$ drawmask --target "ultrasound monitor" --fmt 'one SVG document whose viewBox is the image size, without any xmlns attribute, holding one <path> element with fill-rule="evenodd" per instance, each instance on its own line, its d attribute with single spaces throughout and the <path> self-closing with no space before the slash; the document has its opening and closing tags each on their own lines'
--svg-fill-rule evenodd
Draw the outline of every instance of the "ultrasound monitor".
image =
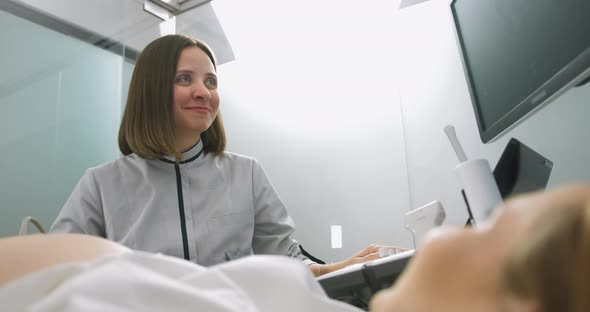
<svg viewBox="0 0 590 312">
<path fill-rule="evenodd" d="M 491 142 L 506 132 L 572 86 L 588 82 L 590 71 L 590 2 L 586 0 L 453 0 L 450 5 L 460 54 L 482 143 Z"/>
</svg>

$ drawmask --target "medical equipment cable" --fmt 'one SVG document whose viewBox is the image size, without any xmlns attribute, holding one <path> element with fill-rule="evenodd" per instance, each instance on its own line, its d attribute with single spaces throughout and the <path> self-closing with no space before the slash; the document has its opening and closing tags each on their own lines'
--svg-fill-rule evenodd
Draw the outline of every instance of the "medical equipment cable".
<svg viewBox="0 0 590 312">
<path fill-rule="evenodd" d="M 39 231 L 41 233 L 46 233 L 46 232 L 41 223 L 36 219 L 30 216 L 27 216 L 22 220 L 19 232 L 18 236 L 19 235 L 27 235 L 28 233 L 28 223 L 32 223 Z"/>
</svg>

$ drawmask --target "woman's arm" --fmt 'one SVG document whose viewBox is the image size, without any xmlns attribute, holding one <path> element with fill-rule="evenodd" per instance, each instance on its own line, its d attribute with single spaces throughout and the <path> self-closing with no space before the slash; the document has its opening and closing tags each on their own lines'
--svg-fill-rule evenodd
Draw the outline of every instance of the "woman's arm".
<svg viewBox="0 0 590 312">
<path fill-rule="evenodd" d="M 253 162 L 253 191 L 255 215 L 255 226 L 253 246 L 254 253 L 259 254 L 278 254 L 292 256 L 310 262 L 301 252 L 298 243 L 290 237 L 295 229 L 293 220 L 289 216 L 285 207 L 273 187 L 260 164 L 255 159 Z M 372 244 L 345 260 L 339 262 L 328 264 L 309 263 L 308 267 L 316 277 L 318 276 L 341 269 L 352 264 L 361 263 L 379 258 L 379 249 L 384 247 L 399 250 L 405 250 L 391 246 L 383 246 Z"/>
<path fill-rule="evenodd" d="M 260 164 L 255 160 L 253 160 L 252 167 L 252 186 L 255 224 L 252 247 L 255 254 L 270 254 L 290 256 L 304 260 L 307 258 L 301 254 L 298 243 L 292 237 L 295 227 L 293 220 L 288 214 L 287 210 L 274 188 Z"/>
<path fill-rule="evenodd" d="M 49 232 L 56 233 L 77 233 L 93 235 L 102 237 L 106 237 L 103 211 L 99 193 L 92 169 L 88 169 L 84 175 L 80 180 L 71 194 L 51 227 Z"/>
<path fill-rule="evenodd" d="M 384 246 L 372 244 L 358 252 L 351 257 L 342 261 L 337 262 L 328 264 L 319 264 L 315 263 L 308 265 L 309 268 L 316 277 L 332 272 L 342 269 L 350 265 L 362 263 L 380 258 L 380 249 L 385 248 L 398 251 L 403 251 L 407 249 L 390 246 Z"/>
</svg>

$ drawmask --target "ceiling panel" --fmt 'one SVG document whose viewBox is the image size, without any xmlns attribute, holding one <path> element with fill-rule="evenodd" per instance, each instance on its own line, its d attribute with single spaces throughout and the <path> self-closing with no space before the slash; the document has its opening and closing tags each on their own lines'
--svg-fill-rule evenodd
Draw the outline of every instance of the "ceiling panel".
<svg viewBox="0 0 590 312">
<path fill-rule="evenodd" d="M 72 24 L 128 46 L 137 51 L 141 51 L 148 43 L 160 36 L 160 24 L 162 20 L 143 10 L 143 0 L 50 0 L 19 0 L 19 2 Z M 228 62 L 234 59 L 234 54 L 214 11 L 212 5 L 208 2 L 177 15 L 176 20 L 176 29 L 177 33 L 193 35 L 207 42 L 212 48 L 216 54 L 220 63 Z"/>
</svg>

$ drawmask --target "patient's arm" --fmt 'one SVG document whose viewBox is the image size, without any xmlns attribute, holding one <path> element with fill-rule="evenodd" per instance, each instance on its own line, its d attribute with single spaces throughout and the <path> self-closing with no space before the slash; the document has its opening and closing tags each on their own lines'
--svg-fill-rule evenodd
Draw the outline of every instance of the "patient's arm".
<svg viewBox="0 0 590 312">
<path fill-rule="evenodd" d="M 0 267 L 0 286 L 10 281 L 32 272 L 39 271 L 43 269 L 54 265 L 71 262 L 87 261 L 95 259 L 102 256 L 123 254 L 122 253 L 129 252 L 129 249 L 116 243 L 100 238 L 92 236 L 77 234 L 38 234 L 3 238 L 0 239 L 0 255 L 2 255 L 2 264 Z"/>
</svg>

